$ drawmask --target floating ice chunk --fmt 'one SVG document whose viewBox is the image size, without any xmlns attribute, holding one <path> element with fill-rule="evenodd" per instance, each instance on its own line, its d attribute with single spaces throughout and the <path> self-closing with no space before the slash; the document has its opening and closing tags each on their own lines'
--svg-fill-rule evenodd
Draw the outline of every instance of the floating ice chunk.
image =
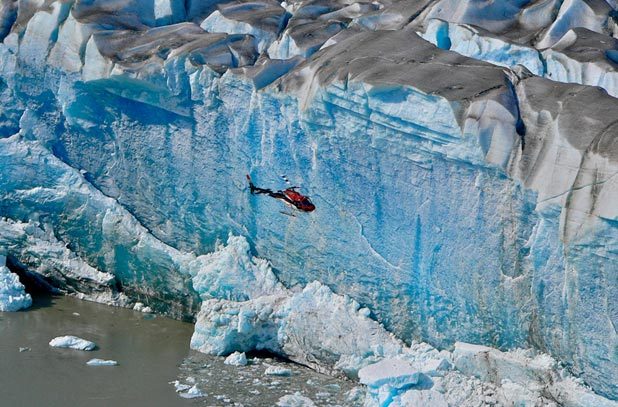
<svg viewBox="0 0 618 407">
<path fill-rule="evenodd" d="M 107 360 L 96 358 L 94 358 L 89 360 L 86 364 L 90 366 L 117 366 L 118 362 L 114 360 Z"/>
<path fill-rule="evenodd" d="M 173 384 L 176 392 L 183 392 L 191 388 L 193 386 L 186 384 L 182 383 L 178 380 L 174 380 L 176 381 L 169 382 L 169 384 Z"/>
<path fill-rule="evenodd" d="M 271 366 L 268 366 L 264 373 L 265 375 L 280 376 L 291 376 L 292 374 L 292 370 L 288 368 L 277 366 L 269 365 Z"/>
<path fill-rule="evenodd" d="M 309 398 L 304 396 L 299 392 L 297 392 L 292 395 L 286 395 L 280 398 L 278 402 L 277 401 L 277 406 L 282 407 L 316 407 L 315 403 Z"/>
<path fill-rule="evenodd" d="M 237 366 L 245 366 L 247 365 L 247 361 L 246 354 L 243 352 L 234 352 L 225 359 L 224 363 L 228 365 Z"/>
<path fill-rule="evenodd" d="M 18 276 L 10 271 L 5 265 L 6 260 L 5 256 L 0 255 L 0 311 L 16 311 L 30 307 L 32 303 L 31 296 L 25 292 L 25 288 L 20 282 Z"/>
<path fill-rule="evenodd" d="M 197 388 L 197 385 L 193 385 L 193 386 L 189 388 L 186 392 L 183 392 L 179 393 L 180 397 L 188 399 L 203 397 L 207 396 L 207 393 L 203 392 Z"/>
<path fill-rule="evenodd" d="M 69 335 L 53 338 L 49 343 L 50 347 L 63 348 L 68 348 L 78 350 L 91 351 L 96 348 L 96 344 L 93 342 L 74 336 Z"/>
</svg>

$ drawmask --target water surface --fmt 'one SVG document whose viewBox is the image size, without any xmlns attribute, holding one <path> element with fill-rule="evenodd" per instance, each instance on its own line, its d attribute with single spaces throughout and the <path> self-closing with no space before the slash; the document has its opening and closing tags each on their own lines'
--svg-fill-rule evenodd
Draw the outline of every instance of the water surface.
<svg viewBox="0 0 618 407">
<path fill-rule="evenodd" d="M 48 407 L 85 406 L 170 406 L 274 406 L 281 396 L 298 392 L 310 398 L 319 406 L 343 406 L 357 404 L 346 400 L 346 394 L 355 384 L 326 376 L 299 365 L 271 358 L 250 358 L 250 364 L 245 367 L 228 366 L 223 363 L 224 358 L 205 355 L 189 350 L 189 343 L 193 328 L 192 324 L 80 300 L 70 297 L 36 297 L 32 309 L 14 313 L 0 313 L 0 406 L 44 406 Z M 97 349 L 91 352 L 51 348 L 48 344 L 52 337 L 74 335 L 97 343 Z M 197 386 L 206 396 L 194 399 L 182 399 L 169 382 L 176 381 Z M 263 373 L 270 364 L 291 369 L 292 375 L 288 377 L 267 376 Z M 118 366 L 87 366 L 86 362 L 92 358 L 111 359 L 118 361 Z M 19 347 L 31 349 L 20 353 Z"/>
</svg>

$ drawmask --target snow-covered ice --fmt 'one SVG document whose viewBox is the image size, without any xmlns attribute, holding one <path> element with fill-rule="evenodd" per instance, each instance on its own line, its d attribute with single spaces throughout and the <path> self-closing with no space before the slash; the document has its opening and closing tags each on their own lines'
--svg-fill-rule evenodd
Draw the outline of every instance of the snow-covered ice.
<svg viewBox="0 0 618 407">
<path fill-rule="evenodd" d="M 49 346 L 53 347 L 62 348 L 66 348 L 78 350 L 91 351 L 95 349 L 97 345 L 93 342 L 71 335 L 63 336 L 57 337 L 53 339 L 49 342 Z"/>
</svg>

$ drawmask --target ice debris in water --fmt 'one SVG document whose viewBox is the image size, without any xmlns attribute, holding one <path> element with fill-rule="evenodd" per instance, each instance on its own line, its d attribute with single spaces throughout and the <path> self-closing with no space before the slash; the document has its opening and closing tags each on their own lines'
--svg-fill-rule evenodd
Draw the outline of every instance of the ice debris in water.
<svg viewBox="0 0 618 407">
<path fill-rule="evenodd" d="M 78 350 L 91 351 L 96 348 L 96 344 L 93 342 L 74 336 L 69 335 L 53 338 L 49 343 L 50 347 L 63 348 L 68 348 Z"/>
<path fill-rule="evenodd" d="M 140 312 L 147 313 L 152 313 L 152 308 L 148 306 L 146 306 L 141 302 L 136 302 L 133 308 L 133 310 Z"/>
<path fill-rule="evenodd" d="M 269 365 L 266 369 L 264 373 L 265 375 L 280 376 L 291 376 L 293 372 L 292 371 L 291 369 L 279 366 L 277 366 Z"/>
<path fill-rule="evenodd" d="M 282 396 L 277 403 L 277 406 L 282 407 L 314 407 L 317 405 L 309 398 L 304 396 L 299 392 L 293 393 L 295 394 Z"/>
<path fill-rule="evenodd" d="M 191 388 L 193 386 L 186 384 L 182 383 L 178 380 L 174 380 L 176 381 L 169 382 L 169 383 L 174 385 L 176 393 L 177 392 L 183 392 Z"/>
<path fill-rule="evenodd" d="M 20 282 L 18 276 L 10 271 L 5 265 L 6 257 L 0 254 L 0 311 L 16 311 L 30 307 L 32 303 L 31 296 L 25 292 L 25 288 Z"/>
<path fill-rule="evenodd" d="M 89 360 L 86 364 L 90 366 L 117 366 L 118 362 L 114 360 L 107 360 L 96 358 L 94 358 Z"/>
<path fill-rule="evenodd" d="M 181 392 L 179 393 L 180 397 L 188 399 L 195 398 L 204 397 L 208 395 L 197 388 L 197 385 L 193 385 L 193 386 L 189 388 L 186 392 Z"/>
<path fill-rule="evenodd" d="M 227 357 L 224 362 L 225 364 L 235 366 L 245 366 L 247 365 L 247 361 L 246 354 L 243 352 L 234 352 Z"/>
</svg>

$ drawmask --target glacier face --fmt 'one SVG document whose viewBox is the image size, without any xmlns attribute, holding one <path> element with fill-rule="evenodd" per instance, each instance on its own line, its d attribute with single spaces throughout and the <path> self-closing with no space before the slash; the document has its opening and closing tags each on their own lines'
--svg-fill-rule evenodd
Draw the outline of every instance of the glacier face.
<svg viewBox="0 0 618 407">
<path fill-rule="evenodd" d="M 421 339 L 443 348 L 459 340 L 505 348 L 532 346 L 553 354 L 604 396 L 618 397 L 611 379 L 617 375 L 618 213 L 616 100 L 597 88 L 555 81 L 601 86 L 614 95 L 615 60 L 611 60 L 614 22 L 609 2 L 591 1 L 482 3 L 447 1 L 284 3 L 136 1 L 3 2 L 0 11 L 0 169 L 0 245 L 25 266 L 67 291 L 122 305 L 135 298 L 177 316 L 195 315 L 199 301 L 259 301 L 254 291 L 229 299 L 230 291 L 202 272 L 205 256 L 230 234 L 246 236 L 254 252 L 273 263 L 277 279 L 289 287 L 318 281 L 336 293 L 347 294 L 401 340 Z M 248 195 L 243 174 L 250 172 L 258 185 L 275 186 L 280 173 L 307 189 L 318 209 L 310 215 L 285 216 L 277 201 Z M 271 279 L 245 282 L 247 286 L 268 287 L 280 294 L 288 290 Z M 284 294 L 281 304 L 300 294 Z"/>
</svg>

